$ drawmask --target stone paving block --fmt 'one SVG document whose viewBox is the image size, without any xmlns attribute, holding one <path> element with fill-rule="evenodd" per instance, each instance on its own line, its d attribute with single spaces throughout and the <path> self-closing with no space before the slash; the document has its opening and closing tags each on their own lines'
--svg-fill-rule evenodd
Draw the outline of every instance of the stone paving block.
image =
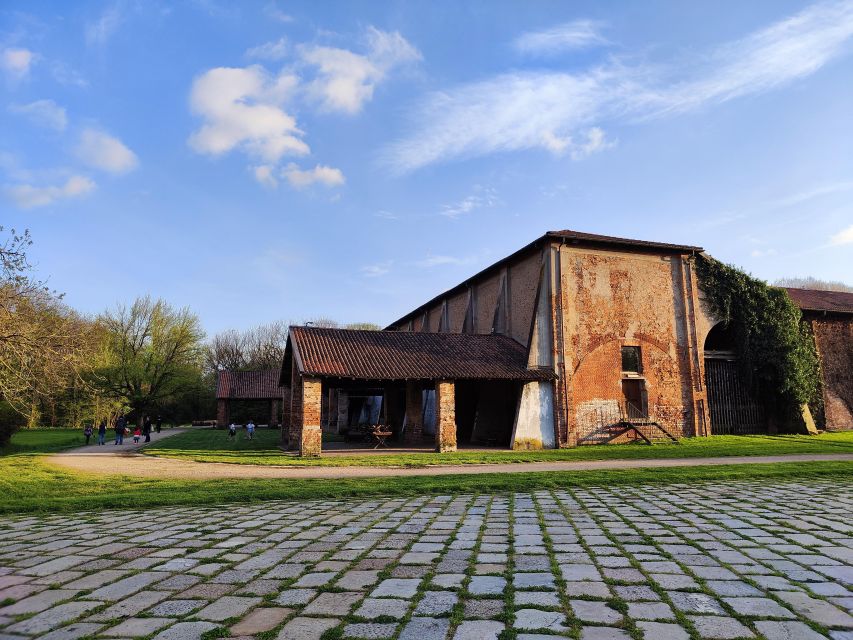
<svg viewBox="0 0 853 640">
<path fill-rule="evenodd" d="M 448 591 L 429 591 L 424 593 L 415 610 L 415 615 L 422 616 L 437 616 L 449 614 L 459 599 L 456 593 Z"/>
<path fill-rule="evenodd" d="M 502 633 L 505 627 L 503 623 L 491 621 L 464 621 L 458 626 L 452 640 L 498 640 L 499 635 Z"/>
<path fill-rule="evenodd" d="M 394 578 L 390 578 L 381 582 L 371 593 L 371 597 L 388 597 L 409 598 L 414 597 L 420 583 L 420 579 Z"/>
<path fill-rule="evenodd" d="M 798 621 L 770 621 L 760 620 L 755 622 L 755 626 L 758 632 L 768 640 L 824 640 L 824 636 L 818 633 L 802 622 Z"/>
<path fill-rule="evenodd" d="M 397 640 L 445 640 L 449 630 L 450 622 L 448 618 L 413 617 L 403 629 Z"/>
<path fill-rule="evenodd" d="M 719 603 L 713 598 L 705 594 L 695 593 L 671 592 L 666 593 L 676 608 L 684 612 L 691 613 L 716 614 L 723 614 L 726 612 Z"/>
<path fill-rule="evenodd" d="M 223 596 L 194 615 L 202 620 L 217 621 L 222 621 L 234 617 L 240 616 L 250 609 L 256 606 L 261 602 L 261 598 L 253 597 Z"/>
<path fill-rule="evenodd" d="M 751 617 L 762 618 L 776 618 L 791 619 L 796 617 L 791 611 L 783 607 L 773 600 L 768 598 L 758 597 L 732 597 L 730 598 L 722 598 L 723 602 L 729 605 L 738 614 Z"/>
<path fill-rule="evenodd" d="M 58 605 L 52 608 L 41 612 L 32 617 L 16 623 L 6 628 L 8 632 L 33 635 L 47 632 L 65 623 L 78 618 L 101 603 L 88 601 L 77 601 Z"/>
<path fill-rule="evenodd" d="M 611 627 L 594 627 L 584 626 L 581 630 L 580 640 L 630 640 L 630 635 L 623 630 Z"/>
<path fill-rule="evenodd" d="M 328 592 L 326 593 L 321 593 L 301 612 L 305 614 L 316 615 L 343 616 L 347 615 L 354 604 L 363 598 L 363 594 L 355 592 Z"/>
<path fill-rule="evenodd" d="M 204 600 L 194 600 L 184 599 L 182 600 L 169 600 L 162 602 L 147 610 L 147 614 L 157 617 L 182 617 L 207 605 L 209 603 Z"/>
<path fill-rule="evenodd" d="M 371 570 L 359 571 L 353 570 L 345 573 L 337 580 L 335 584 L 342 588 L 350 590 L 359 590 L 375 584 L 378 579 L 379 570 Z"/>
<path fill-rule="evenodd" d="M 557 608 L 561 607 L 561 602 L 559 596 L 554 592 L 532 591 L 516 592 L 514 595 L 514 602 L 515 606 L 519 606 L 550 607 Z"/>
<path fill-rule="evenodd" d="M 355 638 L 367 640 L 371 640 L 375 639 L 380 640 L 392 637 L 396 629 L 396 624 L 390 623 L 351 623 L 344 626 L 343 635 L 344 638 Z"/>
<path fill-rule="evenodd" d="M 497 618 L 503 613 L 504 605 L 503 600 L 491 599 L 477 599 L 475 598 L 464 601 L 464 616 L 467 618 Z"/>
<path fill-rule="evenodd" d="M 754 638 L 756 635 L 740 622 L 734 618 L 723 616 L 706 615 L 704 616 L 688 616 L 688 618 L 696 629 L 701 638 L 712 640 L 731 640 L 745 638 Z"/>
<path fill-rule="evenodd" d="M 168 625 L 172 624 L 176 620 L 169 618 L 159 618 L 155 617 L 145 618 L 134 618 L 132 617 L 125 620 L 113 627 L 101 632 L 101 635 L 119 638 L 128 638 L 148 636 Z"/>
<path fill-rule="evenodd" d="M 792 607 L 796 613 L 820 624 L 830 627 L 842 627 L 853 628 L 853 616 L 822 600 L 812 598 L 803 593 L 793 592 L 778 592 L 777 596 Z"/>
<path fill-rule="evenodd" d="M 580 600 L 570 600 L 570 605 L 575 616 L 583 622 L 591 622 L 605 624 L 615 624 L 622 621 L 622 614 L 611 608 L 607 604 L 603 602 Z"/>
<path fill-rule="evenodd" d="M 675 620 L 674 613 L 668 604 L 661 602 L 630 602 L 628 606 L 627 614 L 629 618 L 637 620 L 657 621 L 664 620 Z"/>
<path fill-rule="evenodd" d="M 386 598 L 366 598 L 361 604 L 353 613 L 355 616 L 368 619 L 373 619 L 385 616 L 397 619 L 404 618 L 409 606 L 409 601 L 405 600 Z"/>
<path fill-rule="evenodd" d="M 288 589 L 279 594 L 279 595 L 275 600 L 276 603 L 283 605 L 289 605 L 293 606 L 306 604 L 312 600 L 318 592 L 313 589 Z"/>
<path fill-rule="evenodd" d="M 80 638 L 87 638 L 95 635 L 104 625 L 95 623 L 73 623 L 50 632 L 39 637 L 39 640 L 77 640 Z M 0 633 L 0 637 L 2 637 L 3 633 Z"/>
<path fill-rule="evenodd" d="M 595 566 L 586 564 L 568 564 L 560 567 L 564 580 L 569 581 L 585 581 L 585 580 L 601 582 L 602 578 L 601 574 Z"/>
<path fill-rule="evenodd" d="M 48 609 L 58 602 L 70 599 L 79 592 L 76 590 L 57 589 L 42 592 L 19 601 L 0 609 L 0 615 L 14 616 L 17 615 L 35 613 Z"/>
<path fill-rule="evenodd" d="M 308 573 L 302 576 L 293 586 L 300 588 L 303 587 L 317 587 L 324 586 L 333 579 L 337 572 L 315 572 L 313 573 Z"/>
<path fill-rule="evenodd" d="M 689 640 L 689 634 L 685 629 L 676 624 L 645 621 L 640 621 L 636 623 L 637 628 L 641 630 L 644 640 Z"/>
<path fill-rule="evenodd" d="M 169 577 L 167 573 L 146 571 L 122 579 L 95 590 L 88 597 L 97 600 L 112 601 L 121 600 L 158 581 Z"/>
<path fill-rule="evenodd" d="M 474 595 L 498 595 L 502 594 L 506 586 L 506 579 L 502 577 L 490 576 L 475 576 L 471 578 L 467 588 L 469 592 Z"/>
<path fill-rule="evenodd" d="M 274 607 L 262 607 L 252 611 L 237 623 L 231 627 L 230 631 L 233 636 L 253 636 L 273 629 L 283 622 L 290 614 L 293 610 L 288 608 Z"/>
<path fill-rule="evenodd" d="M 708 580 L 706 582 L 707 587 L 716 594 L 722 596 L 760 596 L 761 592 L 753 586 L 741 581 L 730 581 Z"/>
<path fill-rule="evenodd" d="M 518 572 L 513 574 L 513 585 L 516 590 L 531 589 L 540 589 L 544 588 L 549 589 L 554 588 L 555 584 L 554 577 L 551 573 L 539 572 Z"/>
<path fill-rule="evenodd" d="M 202 635 L 217 628 L 217 625 L 211 622 L 199 621 L 193 622 L 184 622 L 178 623 L 159 632 L 152 640 L 200 640 Z"/>
<path fill-rule="evenodd" d="M 564 613 L 560 612 L 544 611 L 536 609 L 521 609 L 516 612 L 514 626 L 516 629 L 527 630 L 545 630 L 563 634 L 569 630 L 565 624 L 566 620 Z"/>
<path fill-rule="evenodd" d="M 187 598 L 215 599 L 231 593 L 236 588 L 232 585 L 222 584 L 203 583 L 205 584 L 198 584 L 178 594 L 178 597 Z"/>
<path fill-rule="evenodd" d="M 465 574 L 461 573 L 440 573 L 434 575 L 431 580 L 434 585 L 447 589 L 451 589 L 460 588 L 465 577 Z"/>
</svg>

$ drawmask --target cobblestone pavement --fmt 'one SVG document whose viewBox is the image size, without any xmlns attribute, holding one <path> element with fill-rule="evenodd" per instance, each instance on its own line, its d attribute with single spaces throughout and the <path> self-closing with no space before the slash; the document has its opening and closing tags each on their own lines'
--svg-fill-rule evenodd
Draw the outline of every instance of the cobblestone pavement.
<svg viewBox="0 0 853 640">
<path fill-rule="evenodd" d="M 851 640 L 853 632 L 853 484 L 811 481 L 622 487 L 493 495 L 424 496 L 410 499 L 343 500 L 79 513 L 75 515 L 1 517 L 0 522 L 0 640 L 31 638 L 73 640 L 86 637 L 185 640 L 253 636 L 259 640 L 314 640 L 333 638 L 398 638 L 402 640 L 461 640 L 571 638 L 586 640 L 635 639 L 739 638 Z"/>
</svg>

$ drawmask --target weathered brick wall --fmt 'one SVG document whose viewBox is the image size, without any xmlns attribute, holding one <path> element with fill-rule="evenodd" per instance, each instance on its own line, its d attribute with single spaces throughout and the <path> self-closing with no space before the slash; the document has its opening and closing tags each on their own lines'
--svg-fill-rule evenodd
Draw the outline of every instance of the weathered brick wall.
<svg viewBox="0 0 853 640">
<path fill-rule="evenodd" d="M 406 418 L 405 442 L 408 444 L 420 444 L 422 440 L 423 427 L 422 420 L 422 407 L 423 399 L 422 390 L 420 384 L 414 381 L 407 381 L 406 386 L 406 406 L 405 406 Z"/>
<path fill-rule="evenodd" d="M 227 427 L 229 418 L 228 413 L 228 401 L 224 399 L 217 399 L 217 417 L 216 421 L 217 427 Z"/>
<path fill-rule="evenodd" d="M 853 318 L 841 316 L 812 317 L 811 324 L 820 357 L 823 378 L 826 428 L 835 430 L 846 429 L 853 429 Z"/>
<path fill-rule="evenodd" d="M 315 457 L 321 454 L 321 440 L 322 436 L 321 423 L 322 389 L 321 380 L 314 378 L 302 378 L 301 426 L 300 455 L 306 457 Z"/>
<path fill-rule="evenodd" d="M 453 382 L 441 381 L 435 383 L 436 399 L 436 451 L 443 452 L 457 451 L 456 435 L 455 402 L 455 386 Z"/>
<path fill-rule="evenodd" d="M 621 370 L 621 346 L 637 346 L 641 348 L 646 397 L 650 413 L 658 411 L 665 426 L 680 435 L 691 435 L 687 417 L 692 416 L 693 382 L 688 355 L 688 321 L 685 316 L 684 274 L 680 258 L 627 252 L 601 251 L 563 246 L 561 264 L 564 312 L 563 325 L 566 368 L 570 386 L 569 429 L 577 434 L 579 442 L 599 440 L 601 428 L 618 410 L 618 405 L 624 401 Z"/>
</svg>

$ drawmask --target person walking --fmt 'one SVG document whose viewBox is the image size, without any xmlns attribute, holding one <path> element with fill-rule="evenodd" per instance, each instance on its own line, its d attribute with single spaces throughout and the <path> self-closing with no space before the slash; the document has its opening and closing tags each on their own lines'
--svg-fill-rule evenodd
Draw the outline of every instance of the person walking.
<svg viewBox="0 0 853 640">
<path fill-rule="evenodd" d="M 232 422 L 229 426 L 228 433 L 229 439 L 230 441 L 234 441 L 236 437 L 236 424 Z"/>
<path fill-rule="evenodd" d="M 147 443 L 151 441 L 151 437 L 152 423 L 150 416 L 145 415 L 142 432 L 145 438 L 145 442 Z"/>
<path fill-rule="evenodd" d="M 115 429 L 116 436 L 115 440 L 114 445 L 122 445 L 127 423 L 124 415 L 120 415 L 116 420 Z"/>
<path fill-rule="evenodd" d="M 157 434 L 160 434 L 161 430 L 162 422 L 162 418 L 159 414 L 156 419 L 155 425 Z"/>
<path fill-rule="evenodd" d="M 255 425 L 252 419 L 250 419 L 246 426 L 247 435 L 249 440 L 252 440 L 255 430 Z"/>
<path fill-rule="evenodd" d="M 106 419 L 102 419 L 99 425 L 98 430 L 98 445 L 105 445 L 105 438 L 107 427 L 107 423 Z"/>
<path fill-rule="evenodd" d="M 90 439 L 93 433 L 93 429 L 92 425 L 87 425 L 84 429 L 84 434 L 87 447 L 90 443 Z"/>
</svg>

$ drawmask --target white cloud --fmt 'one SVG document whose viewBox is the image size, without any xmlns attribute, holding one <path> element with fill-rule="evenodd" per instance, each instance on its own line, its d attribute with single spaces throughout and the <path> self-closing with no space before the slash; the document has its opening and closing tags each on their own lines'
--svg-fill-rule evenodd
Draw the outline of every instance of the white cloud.
<svg viewBox="0 0 853 640">
<path fill-rule="evenodd" d="M 412 113 L 412 134 L 386 148 L 383 160 L 394 170 L 406 172 L 437 162 L 501 152 L 537 149 L 580 157 L 604 147 L 602 122 L 635 122 L 674 113 L 684 112 L 750 94 L 765 92 L 817 71 L 826 63 L 845 52 L 853 31 L 853 1 L 819 3 L 742 39 L 716 48 L 699 61 L 653 72 L 648 67 L 624 64 L 615 59 L 580 73 L 540 72 L 506 73 L 429 95 Z M 586 132 L 586 142 L 577 142 L 578 132 Z"/>
<path fill-rule="evenodd" d="M 45 99 L 26 104 L 13 104 L 8 107 L 10 112 L 24 116 L 37 125 L 61 131 L 65 129 L 67 125 L 67 119 L 66 110 L 62 107 L 56 104 L 53 100 Z"/>
<path fill-rule="evenodd" d="M 309 153 L 309 147 L 301 138 L 302 132 L 297 126 L 294 118 L 282 109 L 282 105 L 298 83 L 297 77 L 284 72 L 277 76 L 270 76 L 260 65 L 244 68 L 213 68 L 194 80 L 190 98 L 191 111 L 205 120 L 205 124 L 190 136 L 189 143 L 196 152 L 212 155 L 220 155 L 237 149 L 268 164 L 276 162 L 285 155 L 301 156 Z"/>
<path fill-rule="evenodd" d="M 532 55 L 551 55 L 565 51 L 574 50 L 596 46 L 607 45 L 608 41 L 600 34 L 602 24 L 596 21 L 582 19 L 561 24 L 548 29 L 523 33 L 514 42 L 514 47 L 521 53 Z"/>
<path fill-rule="evenodd" d="M 274 42 L 268 42 L 249 49 L 245 53 L 246 57 L 261 59 L 272 60 L 274 61 L 283 59 L 287 55 L 289 47 L 286 38 L 283 37 Z"/>
<path fill-rule="evenodd" d="M 615 146 L 615 142 L 608 140 L 604 131 L 598 127 L 592 127 L 583 133 L 583 140 L 572 146 L 571 156 L 575 161 L 591 155 Z"/>
<path fill-rule="evenodd" d="M 294 21 L 294 18 L 280 9 L 275 2 L 271 2 L 264 6 L 264 14 L 271 19 L 283 23 L 290 23 Z"/>
<path fill-rule="evenodd" d="M 253 174 L 256 180 L 261 184 L 270 188 L 276 188 L 278 184 L 278 181 L 274 174 L 275 167 L 272 165 L 261 165 L 252 167 Z"/>
<path fill-rule="evenodd" d="M 82 132 L 76 151 L 79 158 L 90 166 L 114 174 L 122 174 L 131 171 L 137 167 L 138 160 L 136 155 L 118 139 L 98 129 L 88 128 Z"/>
<path fill-rule="evenodd" d="M 385 262 L 362 266 L 360 270 L 365 277 L 380 277 L 389 273 L 393 261 L 387 261 Z"/>
<path fill-rule="evenodd" d="M 475 262 L 473 257 L 461 258 L 444 255 L 436 255 L 430 254 L 424 259 L 414 263 L 417 266 L 423 268 L 432 268 L 437 266 L 456 265 L 463 265 Z"/>
<path fill-rule="evenodd" d="M 343 185 L 345 181 L 345 177 L 339 169 L 321 165 L 316 165 L 313 169 L 305 170 L 300 170 L 297 165 L 291 163 L 282 170 L 282 176 L 295 188 L 299 189 L 307 187 L 313 184 L 320 184 L 327 187 L 331 187 Z"/>
<path fill-rule="evenodd" d="M 390 212 L 386 210 L 380 210 L 373 214 L 373 215 L 378 218 L 389 220 L 396 220 L 400 218 L 397 214 Z"/>
<path fill-rule="evenodd" d="M 29 184 L 13 185 L 5 186 L 4 191 L 6 196 L 14 202 L 18 207 L 26 209 L 48 205 L 59 200 L 81 197 L 95 189 L 95 183 L 87 177 L 76 175 L 71 177 L 63 184 L 59 186 L 34 186 Z"/>
<path fill-rule="evenodd" d="M 35 56 L 32 51 L 24 48 L 5 48 L 0 55 L 0 66 L 10 80 L 20 80 L 26 77 L 29 73 L 31 67 L 35 60 Z"/>
<path fill-rule="evenodd" d="M 752 250 L 750 254 L 752 257 L 759 258 L 767 257 L 778 254 L 775 249 L 770 248 L 768 249 L 756 249 Z"/>
<path fill-rule="evenodd" d="M 829 242 L 830 245 L 837 246 L 853 244 L 853 225 L 850 225 L 830 237 Z"/>
<path fill-rule="evenodd" d="M 375 88 L 392 69 L 403 64 L 421 59 L 421 53 L 397 32 L 388 33 L 369 26 L 366 36 L 368 53 L 362 55 L 338 48 L 315 46 L 301 46 L 299 52 L 304 63 L 318 68 L 318 76 L 309 86 L 309 95 L 323 106 L 325 110 L 354 114 L 359 112 L 364 104 L 372 99 Z"/>
<path fill-rule="evenodd" d="M 85 39 L 87 44 L 91 46 L 102 46 L 108 41 L 117 30 L 123 19 L 118 4 L 115 4 L 105 10 L 104 12 L 96 21 L 88 23 L 85 28 Z"/>
<path fill-rule="evenodd" d="M 477 209 L 495 206 L 499 201 L 494 190 L 490 188 L 485 188 L 477 186 L 474 194 L 470 195 L 455 203 L 447 204 L 443 205 L 439 214 L 446 217 L 454 219 L 460 216 L 471 212 Z"/>
</svg>

